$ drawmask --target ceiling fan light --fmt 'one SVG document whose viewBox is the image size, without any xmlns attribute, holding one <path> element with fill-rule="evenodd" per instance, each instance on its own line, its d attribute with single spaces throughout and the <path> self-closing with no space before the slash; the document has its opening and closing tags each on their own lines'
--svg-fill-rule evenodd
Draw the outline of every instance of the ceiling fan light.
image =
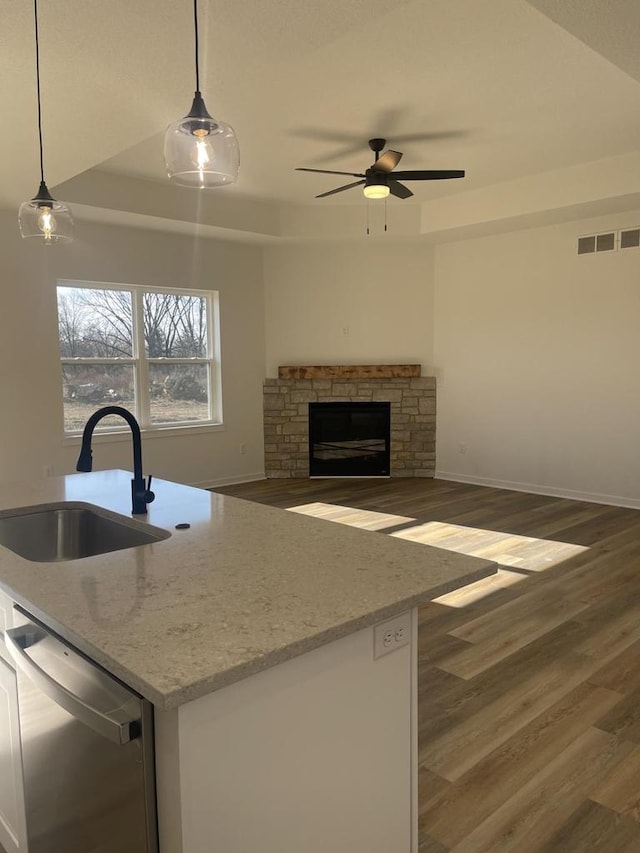
<svg viewBox="0 0 640 853">
<path fill-rule="evenodd" d="M 370 199 L 380 199 L 388 197 L 390 193 L 389 187 L 385 184 L 367 184 L 363 189 L 364 196 Z"/>
</svg>

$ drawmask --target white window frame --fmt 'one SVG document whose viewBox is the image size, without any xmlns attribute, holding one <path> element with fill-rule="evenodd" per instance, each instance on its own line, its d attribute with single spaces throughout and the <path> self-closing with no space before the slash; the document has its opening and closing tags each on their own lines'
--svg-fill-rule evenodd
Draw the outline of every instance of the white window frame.
<svg viewBox="0 0 640 853">
<path fill-rule="evenodd" d="M 99 282 L 94 282 L 59 279 L 56 284 L 60 287 L 89 290 L 110 290 L 130 293 L 132 304 L 132 357 L 104 358 L 83 357 L 71 358 L 60 357 L 61 366 L 82 364 L 93 365 L 132 365 L 134 376 L 134 414 L 141 428 L 148 436 L 171 433 L 212 431 L 223 428 L 220 341 L 220 330 L 219 295 L 218 291 Z M 143 298 L 144 293 L 161 293 L 189 297 L 205 298 L 207 308 L 207 340 L 208 358 L 150 358 L 144 353 Z M 168 422 L 160 424 L 150 423 L 151 403 L 149 392 L 149 368 L 150 364 L 203 364 L 208 366 L 209 419 L 190 422 Z M 96 437 L 128 432 L 128 428 L 123 422 L 123 426 L 96 427 Z M 78 440 L 83 430 L 64 430 L 65 439 Z M 56 288 L 56 321 L 57 317 L 57 292 Z"/>
</svg>

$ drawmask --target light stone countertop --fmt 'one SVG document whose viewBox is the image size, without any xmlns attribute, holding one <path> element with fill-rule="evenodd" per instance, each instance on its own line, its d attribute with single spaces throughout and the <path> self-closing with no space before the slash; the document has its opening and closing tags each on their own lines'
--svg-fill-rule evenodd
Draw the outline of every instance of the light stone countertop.
<svg viewBox="0 0 640 853">
<path fill-rule="evenodd" d="M 430 599 L 495 572 L 495 563 L 166 481 L 153 480 L 156 501 L 149 506 L 148 516 L 135 516 L 136 524 L 150 524 L 171 531 L 171 538 L 153 544 L 67 562 L 42 563 L 27 561 L 0 545 L 0 586 L 10 597 L 82 651 L 162 709 L 173 708 L 350 633 L 403 612 Z M 0 486 L 0 511 L 60 501 L 84 501 L 130 517 L 130 473 L 121 470 L 70 475 L 31 483 Z M 174 529 L 182 521 L 192 525 L 187 531 Z"/>
</svg>

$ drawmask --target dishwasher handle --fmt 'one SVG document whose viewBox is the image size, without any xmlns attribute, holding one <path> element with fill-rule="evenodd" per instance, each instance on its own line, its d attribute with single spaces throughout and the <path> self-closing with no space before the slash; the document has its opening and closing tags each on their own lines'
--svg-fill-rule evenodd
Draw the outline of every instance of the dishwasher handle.
<svg viewBox="0 0 640 853">
<path fill-rule="evenodd" d="M 60 684 L 44 669 L 32 660 L 25 650 L 46 636 L 36 625 L 26 625 L 5 630 L 4 634 L 6 647 L 16 664 L 22 671 L 44 694 L 74 717 L 98 734 L 118 745 L 124 745 L 139 736 L 141 719 L 139 714 L 134 714 L 127 718 L 119 719 L 92 706 Z"/>
</svg>

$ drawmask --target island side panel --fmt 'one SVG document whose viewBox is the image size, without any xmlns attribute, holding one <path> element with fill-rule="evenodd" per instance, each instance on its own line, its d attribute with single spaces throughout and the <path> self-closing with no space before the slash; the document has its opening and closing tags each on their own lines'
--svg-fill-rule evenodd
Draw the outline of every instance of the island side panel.
<svg viewBox="0 0 640 853">
<path fill-rule="evenodd" d="M 158 830 L 160 853 L 183 853 L 181 814 L 179 735 L 178 708 L 163 712 L 155 708 L 154 719 L 155 740 L 156 794 L 157 802 Z"/>
<path fill-rule="evenodd" d="M 182 853 L 211 853 L 212 849 L 233 853 L 327 853 L 410 853 L 415 847 L 416 714 L 415 707 L 417 613 L 413 611 L 410 643 L 374 661 L 373 654 L 373 628 L 367 628 L 178 708 L 178 722 Z M 162 853 L 170 853 L 161 839 Z"/>
</svg>

